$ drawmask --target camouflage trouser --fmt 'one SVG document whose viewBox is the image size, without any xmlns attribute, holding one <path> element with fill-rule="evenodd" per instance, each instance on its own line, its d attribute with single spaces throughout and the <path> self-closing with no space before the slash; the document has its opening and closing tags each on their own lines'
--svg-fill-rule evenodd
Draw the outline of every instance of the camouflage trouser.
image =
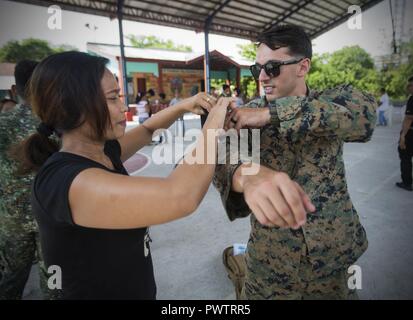
<svg viewBox="0 0 413 320">
<path fill-rule="evenodd" d="M 242 299 L 349 299 L 358 299 L 356 291 L 348 289 L 348 282 L 347 265 L 337 270 L 323 270 L 322 263 L 315 269 L 308 257 L 304 236 L 301 230 L 277 230 L 281 232 L 267 232 L 263 231 L 257 238 L 253 234 L 249 240 L 246 258 L 247 272 L 241 296 Z"/>
<path fill-rule="evenodd" d="M 15 215 L 6 214 L 4 210 L 0 210 L 0 300 L 10 300 L 21 299 L 33 263 L 39 262 L 40 284 L 44 297 L 48 299 L 47 274 L 41 255 L 40 244 L 37 227 L 34 221 L 27 216 L 23 217 L 15 217 Z"/>
</svg>

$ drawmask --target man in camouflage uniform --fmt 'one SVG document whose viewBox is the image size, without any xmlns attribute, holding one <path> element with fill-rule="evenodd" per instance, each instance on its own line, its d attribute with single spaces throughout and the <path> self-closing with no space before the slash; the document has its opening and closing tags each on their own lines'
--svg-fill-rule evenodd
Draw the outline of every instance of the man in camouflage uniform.
<svg viewBox="0 0 413 320">
<path fill-rule="evenodd" d="M 229 162 L 231 149 L 227 148 L 227 163 L 217 166 L 214 178 L 214 184 L 221 195 L 224 206 L 231 220 L 251 214 L 251 230 L 246 257 L 247 270 L 242 295 L 246 299 L 350 299 L 357 298 L 356 292 L 348 287 L 348 267 L 355 263 L 367 247 L 367 238 L 347 190 L 343 157 L 343 142 L 367 142 L 371 137 L 376 119 L 374 98 L 349 86 L 344 86 L 318 93 L 309 90 L 304 80 L 309 68 L 312 51 L 310 39 L 301 28 L 293 26 L 277 26 L 260 35 L 257 53 L 257 65 L 250 69 L 265 89 L 265 97 L 253 101 L 244 107 L 233 110 L 227 121 L 229 128 L 260 128 L 260 166 L 274 175 L 269 179 L 260 173 L 256 176 L 242 176 L 240 170 L 248 165 L 240 163 L 233 165 Z M 294 211 L 279 206 L 279 201 L 266 201 L 270 195 L 276 192 L 269 182 L 279 179 L 278 172 L 284 172 L 301 186 L 310 198 L 316 210 L 299 223 L 289 212 Z M 269 220 L 266 211 L 272 211 L 278 219 Z"/>
<path fill-rule="evenodd" d="M 10 148 L 21 141 L 35 131 L 39 122 L 35 117 L 25 100 L 25 87 L 36 65 L 35 61 L 24 60 L 17 64 L 15 69 L 16 87 L 19 98 L 24 100 L 10 111 L 0 114 L 0 299 L 21 299 L 32 265 L 37 259 L 40 263 L 41 275 L 41 287 L 46 293 L 46 273 L 40 257 L 40 243 L 38 237 L 38 228 L 31 213 L 30 196 L 30 191 L 33 175 L 20 175 L 16 174 L 17 165 L 15 160 L 11 158 L 9 154 Z"/>
</svg>

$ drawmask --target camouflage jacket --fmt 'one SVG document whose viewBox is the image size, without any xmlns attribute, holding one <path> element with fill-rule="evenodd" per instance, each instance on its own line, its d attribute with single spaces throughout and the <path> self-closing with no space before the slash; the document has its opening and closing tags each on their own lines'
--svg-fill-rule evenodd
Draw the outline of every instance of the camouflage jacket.
<svg viewBox="0 0 413 320">
<path fill-rule="evenodd" d="M 30 196 L 30 188 L 34 175 L 18 176 L 15 174 L 17 167 L 15 160 L 10 159 L 7 153 L 11 146 L 18 143 L 35 131 L 39 121 L 33 114 L 31 108 L 20 104 L 15 106 L 12 110 L 8 112 L 0 113 L 0 224 L 5 225 L 5 221 L 19 221 L 23 223 L 28 232 L 35 230 L 33 219 L 31 215 Z"/>
<path fill-rule="evenodd" d="M 376 120 L 376 103 L 373 97 L 357 90 L 351 86 L 345 85 L 319 93 L 311 92 L 307 97 L 287 97 L 268 103 L 264 97 L 250 102 L 246 107 L 270 107 L 271 123 L 260 129 L 260 163 L 272 169 L 285 172 L 302 186 L 316 207 L 316 212 L 307 216 L 307 222 L 302 229 L 310 258 L 314 264 L 329 264 L 333 268 L 352 264 L 367 249 L 367 239 L 349 195 L 347 188 L 343 158 L 343 142 L 366 142 L 371 138 Z M 221 195 L 222 201 L 230 220 L 249 215 L 250 210 L 245 201 L 242 194 L 231 191 L 232 177 L 235 171 L 241 163 L 233 165 L 228 161 L 231 150 L 227 150 L 227 162 L 217 166 L 213 183 Z M 265 228 L 251 215 L 252 234 L 259 232 L 277 232 L 278 228 Z"/>
</svg>

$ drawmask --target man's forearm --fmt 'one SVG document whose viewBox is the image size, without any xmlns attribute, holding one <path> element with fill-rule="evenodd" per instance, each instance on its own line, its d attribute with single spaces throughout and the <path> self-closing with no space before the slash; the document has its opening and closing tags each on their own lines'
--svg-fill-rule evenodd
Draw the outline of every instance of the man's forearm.
<svg viewBox="0 0 413 320">
<path fill-rule="evenodd" d="M 243 192 L 243 188 L 244 182 L 246 176 L 243 176 L 242 173 L 242 168 L 246 168 L 250 166 L 252 164 L 248 163 L 249 164 L 245 163 L 241 165 L 236 169 L 232 178 L 232 186 L 231 190 L 235 192 L 241 193 Z"/>
<path fill-rule="evenodd" d="M 234 172 L 234 173 L 232 177 L 231 192 L 232 191 L 239 193 L 243 193 L 245 188 L 245 184 L 252 182 L 256 178 L 261 175 L 272 170 L 256 163 L 250 162 L 246 163 L 244 163 L 238 166 L 238 167 Z M 254 165 L 259 167 L 255 174 L 243 174 L 244 169 L 248 173 Z"/>
<path fill-rule="evenodd" d="M 413 121 L 413 117 L 408 117 L 406 116 L 403 121 L 401 137 L 405 137 L 407 133 L 411 127 L 411 125 Z"/>
</svg>

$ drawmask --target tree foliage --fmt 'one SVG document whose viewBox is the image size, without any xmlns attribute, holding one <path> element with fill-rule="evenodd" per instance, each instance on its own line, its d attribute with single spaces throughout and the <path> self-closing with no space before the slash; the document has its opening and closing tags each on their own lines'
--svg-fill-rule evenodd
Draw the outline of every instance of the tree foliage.
<svg viewBox="0 0 413 320">
<path fill-rule="evenodd" d="M 406 98 L 406 89 L 407 79 L 413 76 L 413 41 L 401 43 L 400 50 L 400 55 L 405 59 L 401 64 L 397 65 L 391 63 L 384 68 L 381 74 L 381 78 L 384 86 L 392 97 L 399 100 Z"/>
<path fill-rule="evenodd" d="M 257 47 L 256 43 L 251 42 L 251 43 L 246 44 L 242 45 L 243 44 L 238 44 L 237 47 L 241 50 L 237 52 L 243 57 L 248 60 L 254 61 L 256 57 L 256 53 Z"/>
<path fill-rule="evenodd" d="M 139 48 L 148 48 L 161 49 L 165 49 L 183 52 L 192 52 L 192 47 L 185 45 L 179 45 L 175 44 L 172 40 L 163 40 L 158 38 L 154 36 L 140 36 L 130 35 L 126 38 L 130 40 L 132 46 Z"/>
<path fill-rule="evenodd" d="M 47 41 L 39 39 L 29 38 L 21 41 L 11 41 L 7 42 L 4 46 L 0 48 L 0 62 L 8 62 L 15 63 L 25 59 L 29 59 L 39 61 L 52 54 L 72 50 L 77 50 L 76 48 L 69 46 L 64 45 L 56 47 L 52 47 Z"/>
<path fill-rule="evenodd" d="M 310 87 L 321 90 L 343 84 L 350 84 L 360 89 L 375 93 L 379 91 L 381 85 L 378 72 L 375 68 L 373 59 L 366 51 L 358 46 L 352 46 L 350 47 L 345 47 L 331 54 L 314 55 L 312 62 L 312 66 L 308 75 L 307 81 Z"/>
</svg>

